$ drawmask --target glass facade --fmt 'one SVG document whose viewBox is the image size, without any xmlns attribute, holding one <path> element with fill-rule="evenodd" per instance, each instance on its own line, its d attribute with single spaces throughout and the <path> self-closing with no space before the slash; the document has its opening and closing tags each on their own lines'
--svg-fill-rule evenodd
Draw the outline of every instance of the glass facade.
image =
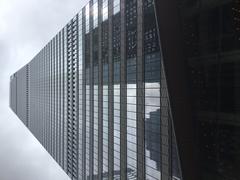
<svg viewBox="0 0 240 180">
<path fill-rule="evenodd" d="M 120 149 L 121 149 L 120 142 L 120 113 L 120 78 L 121 74 L 120 73 L 121 69 L 120 64 L 120 56 L 121 58 L 120 51 L 121 36 L 120 19 L 120 15 L 119 11 L 118 13 L 114 11 L 114 14 L 112 22 L 113 26 L 112 33 L 112 43 L 113 51 L 112 49 L 113 59 L 113 137 L 114 135 L 113 144 L 113 175 L 114 179 L 119 179 L 120 177 Z M 117 1 L 114 1 L 113 5 L 116 4 Z"/>
<path fill-rule="evenodd" d="M 176 179 L 181 179 L 180 175 L 174 171 L 179 168 L 175 137 L 171 130 L 170 111 L 164 71 L 161 65 L 161 54 L 153 0 L 131 0 L 127 1 L 113 0 L 92 0 L 62 29 L 26 67 L 11 77 L 11 106 L 33 133 L 72 179 L 155 179 L 165 179 L 164 175 L 171 176 Z M 24 103 L 22 109 L 17 110 L 16 101 Z M 14 90 L 17 86 L 18 94 L 14 95 Z"/>
<path fill-rule="evenodd" d="M 102 3 L 102 21 L 104 21 L 108 19 L 108 0 L 103 0 Z"/>
<path fill-rule="evenodd" d="M 93 30 L 92 39 L 92 55 L 93 61 L 92 59 L 93 67 L 93 113 L 93 146 L 92 144 L 93 150 L 93 179 L 98 179 L 98 173 L 99 157 L 98 152 L 99 146 L 98 148 L 99 140 L 98 142 L 99 134 L 99 125 L 98 121 L 99 111 L 99 105 L 98 107 L 99 101 L 99 94 L 98 96 L 99 90 L 99 51 L 98 47 L 99 43 L 98 35 L 99 33 L 98 24 L 96 26 L 97 28 Z M 95 5 L 93 5 L 94 16 L 98 17 L 98 10 L 95 10 L 96 8 L 99 9 L 98 4 L 96 0 Z M 97 20 L 97 24 L 98 23 L 98 19 Z"/>
<path fill-rule="evenodd" d="M 103 135 L 102 137 L 103 141 L 102 158 L 103 156 L 102 163 L 103 170 L 102 173 L 102 178 L 104 179 L 108 179 L 108 155 L 109 147 L 108 143 L 109 137 L 109 133 L 108 129 L 109 123 L 108 110 L 109 112 L 108 105 L 109 104 L 108 97 L 108 92 L 109 72 L 108 53 L 108 21 L 105 21 L 102 25 L 102 74 L 103 88 L 102 93 L 103 91 L 102 97 L 103 95 L 102 106 L 103 122 L 102 131 Z"/>
<path fill-rule="evenodd" d="M 240 2 L 232 0 L 228 1 L 219 1 L 215 0 L 211 2 L 199 0 L 189 1 L 180 3 L 181 7 L 179 10 L 183 31 L 186 33 L 182 34 L 185 51 L 184 52 L 187 72 L 189 75 L 188 84 L 191 90 L 192 106 L 192 114 L 195 125 L 194 129 L 196 133 L 196 139 L 198 151 L 197 154 L 199 160 L 200 180 L 211 179 L 217 179 L 221 180 L 226 179 L 236 180 L 239 179 L 239 169 L 238 162 L 240 158 L 239 150 L 240 146 L 239 120 L 240 106 L 239 90 L 240 80 L 239 72 L 240 72 L 239 50 L 240 46 L 239 32 L 239 18 Z"/>
<path fill-rule="evenodd" d="M 79 63 L 78 74 L 78 79 L 79 83 L 78 88 L 79 88 L 78 93 L 79 91 L 79 101 L 82 102 L 83 102 L 83 95 L 84 97 L 83 90 L 83 24 L 83 16 L 82 11 L 79 12 L 78 23 L 78 28 L 79 32 L 78 37 L 78 47 L 79 45 L 78 52 L 79 58 L 78 65 Z M 78 153 L 78 177 L 83 177 L 83 157 L 84 159 L 83 152 L 83 147 L 84 149 L 83 142 L 84 142 L 83 139 L 83 128 L 84 130 L 83 123 L 83 115 L 84 117 L 83 108 L 83 103 L 79 103 L 78 107 L 80 108 L 78 109 L 79 115 L 79 119 L 82 119 L 82 121 L 79 121 L 79 131 L 78 138 L 79 136 Z"/>
<path fill-rule="evenodd" d="M 29 63 L 11 76 L 10 81 L 10 107 L 37 138 L 68 175 L 72 180 L 120 180 L 132 179 L 143 180 L 181 180 L 194 178 L 194 180 L 238 180 L 238 166 L 240 142 L 239 123 L 240 96 L 239 91 L 240 68 L 238 57 L 240 28 L 239 21 L 239 2 L 232 0 L 214 1 L 195 0 L 179 1 L 173 0 L 176 9 L 172 11 L 164 11 L 171 1 L 161 0 L 91 0 Z M 186 85 L 184 91 L 180 88 Z M 173 7 L 173 3 L 168 8 Z"/>
<path fill-rule="evenodd" d="M 85 42 L 85 59 L 84 57 L 85 65 L 85 94 L 86 98 L 85 107 L 85 129 L 86 133 L 85 138 L 85 175 L 84 179 L 90 179 L 90 154 L 91 148 L 90 139 L 91 133 L 90 135 L 91 129 L 90 124 L 91 118 L 90 120 L 91 113 L 90 109 L 91 101 L 91 91 L 90 93 L 91 85 L 91 75 L 90 70 L 91 66 L 90 57 L 90 35 L 89 31 L 90 27 L 90 7 L 89 3 L 85 8 L 85 20 L 86 32 L 84 40 Z"/>
<path fill-rule="evenodd" d="M 159 121 L 161 112 L 163 111 L 163 108 L 167 111 L 167 106 L 160 108 L 160 91 L 161 83 L 160 72 L 161 74 L 160 51 L 156 22 L 150 20 L 155 18 L 154 11 L 153 0 L 144 0 L 144 5 L 143 9 L 144 15 L 144 27 L 145 27 L 143 35 L 144 39 L 144 63 L 145 73 L 144 77 L 145 81 L 145 159 L 146 179 L 160 179 L 161 175 L 161 139 L 158 137 L 161 137 L 161 121 Z M 169 139 L 166 135 L 164 139 Z"/>
<path fill-rule="evenodd" d="M 125 12 L 126 22 L 126 69 L 127 93 L 126 92 L 127 99 L 127 138 L 126 136 L 127 142 L 127 179 L 136 179 L 137 171 L 137 132 L 136 105 L 137 101 L 136 100 L 136 93 L 137 95 L 136 86 L 136 73 L 137 51 L 137 0 L 130 0 L 126 2 Z"/>
<path fill-rule="evenodd" d="M 120 13 L 120 0 L 113 0 L 113 13 L 114 15 L 118 13 L 119 11 Z"/>
<path fill-rule="evenodd" d="M 93 11 L 92 9 L 93 13 L 92 11 L 93 17 L 93 29 L 95 29 L 98 25 L 98 0 L 94 0 L 93 3 L 93 8 L 92 6 Z"/>
<path fill-rule="evenodd" d="M 170 166 L 170 152 L 174 146 L 170 146 L 170 139 L 174 139 L 169 132 L 162 130 L 172 126 L 164 123 L 162 119 L 169 119 L 169 111 L 166 88 L 164 92 L 164 75 L 161 65 L 161 56 L 153 0 L 131 0 L 127 1 L 113 0 L 92 0 L 63 28 L 25 68 L 14 75 L 11 80 L 11 106 L 24 122 L 72 179 L 162 179 L 162 166 Z M 17 93 L 25 94 L 18 101 L 24 103 L 23 109 L 16 111 L 15 102 L 16 97 L 13 90 L 19 83 L 23 84 Z M 167 149 L 166 153 L 162 155 L 162 149 Z M 162 162 L 163 157 L 169 161 Z M 142 64 L 142 70 L 138 63 Z M 142 134 L 141 141 L 139 134 Z M 16 94 L 19 99 L 20 94 Z M 173 176 L 179 178 L 181 176 Z"/>
</svg>

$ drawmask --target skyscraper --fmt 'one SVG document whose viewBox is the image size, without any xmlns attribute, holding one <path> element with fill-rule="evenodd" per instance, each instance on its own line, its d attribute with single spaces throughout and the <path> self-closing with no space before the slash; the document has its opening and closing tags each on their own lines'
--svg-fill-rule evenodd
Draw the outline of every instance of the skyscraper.
<svg viewBox="0 0 240 180">
<path fill-rule="evenodd" d="M 202 0 L 171 1 L 166 0 L 91 0 L 28 64 L 11 76 L 10 81 L 10 105 L 12 109 L 58 163 L 73 180 L 113 179 L 182 180 L 239 180 L 238 163 L 240 159 L 240 131 L 239 127 L 240 117 L 240 68 L 239 55 L 240 41 L 239 2 L 235 0 L 212 1 Z"/>
</svg>

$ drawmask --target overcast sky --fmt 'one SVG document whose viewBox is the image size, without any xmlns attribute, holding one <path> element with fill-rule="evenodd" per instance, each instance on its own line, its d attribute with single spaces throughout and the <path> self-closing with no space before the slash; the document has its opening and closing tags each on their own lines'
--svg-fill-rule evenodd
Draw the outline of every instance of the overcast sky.
<svg viewBox="0 0 240 180">
<path fill-rule="evenodd" d="M 68 177 L 22 123 L 9 108 L 9 81 L 10 75 L 17 71 L 21 67 L 30 61 L 50 40 L 89 0 L 0 0 L 0 180 L 68 180 Z"/>
</svg>

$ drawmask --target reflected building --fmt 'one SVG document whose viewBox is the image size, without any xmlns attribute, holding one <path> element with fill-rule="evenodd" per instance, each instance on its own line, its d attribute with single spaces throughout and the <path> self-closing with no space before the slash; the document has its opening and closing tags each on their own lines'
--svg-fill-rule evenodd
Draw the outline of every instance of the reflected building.
<svg viewBox="0 0 240 180">
<path fill-rule="evenodd" d="M 150 117 L 146 119 L 145 124 L 145 131 L 151 133 L 145 133 L 145 141 L 146 141 L 145 145 L 146 149 L 145 153 L 149 156 L 149 161 L 152 161 L 152 163 L 155 163 L 156 171 L 157 169 L 160 173 L 161 166 L 160 161 L 160 153 L 155 150 L 158 149 L 159 149 L 160 139 L 158 135 L 158 134 L 161 130 L 160 129 L 159 119 L 160 115 L 160 109 L 158 109 L 155 111 L 150 112 Z M 158 126 L 155 124 L 159 124 Z"/>
<path fill-rule="evenodd" d="M 240 142 L 239 124 L 240 100 L 240 66 L 239 59 L 240 37 L 240 3 L 236 0 L 185 0 L 181 1 L 173 0 L 91 0 L 85 7 L 81 9 L 31 61 L 10 77 L 10 105 L 12 109 L 69 176 L 72 180 L 124 180 L 128 179 L 139 180 L 238 180 L 238 169 Z"/>
</svg>

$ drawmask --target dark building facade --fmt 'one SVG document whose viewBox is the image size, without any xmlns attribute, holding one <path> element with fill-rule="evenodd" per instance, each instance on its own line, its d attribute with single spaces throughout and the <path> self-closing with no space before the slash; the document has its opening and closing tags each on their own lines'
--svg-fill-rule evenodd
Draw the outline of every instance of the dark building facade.
<svg viewBox="0 0 240 180">
<path fill-rule="evenodd" d="M 162 180 L 239 180 L 240 140 L 240 28 L 240 2 L 236 0 L 186 0 L 182 1 L 152 0 L 91 0 L 29 63 L 11 76 L 10 81 L 10 105 L 12 109 L 69 176 L 73 180 L 113 179 Z"/>
</svg>

